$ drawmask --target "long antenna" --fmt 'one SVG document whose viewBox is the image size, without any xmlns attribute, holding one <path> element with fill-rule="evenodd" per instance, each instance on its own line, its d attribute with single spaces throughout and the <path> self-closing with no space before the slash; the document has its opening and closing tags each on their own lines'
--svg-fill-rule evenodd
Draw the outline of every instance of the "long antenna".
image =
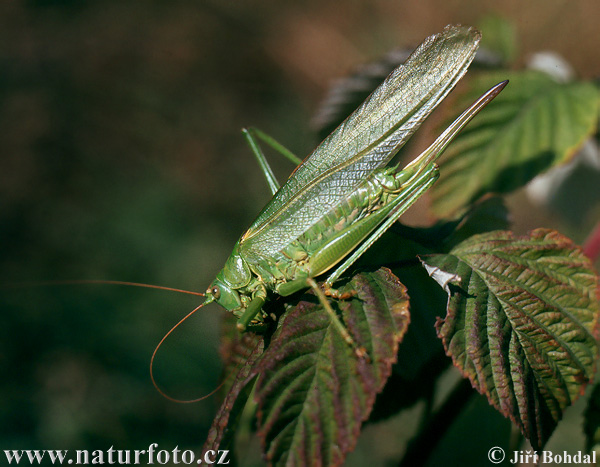
<svg viewBox="0 0 600 467">
<path fill-rule="evenodd" d="M 103 285 L 117 285 L 138 287 L 169 291 L 204 297 L 204 293 L 190 291 L 182 289 L 168 287 L 134 282 L 110 280 L 87 280 L 56 280 L 48 281 L 26 282 L 9 283 L 1 285 L 5 287 L 30 287 L 45 286 L 68 285 L 94 285 L 98 284 Z"/>
<path fill-rule="evenodd" d="M 188 400 L 183 400 L 174 398 L 166 394 L 158 385 L 154 377 L 153 366 L 156 354 L 163 343 L 176 328 L 207 303 L 207 301 L 194 309 L 184 317 L 166 333 L 157 345 L 153 352 L 150 362 L 150 376 L 155 389 L 165 398 L 173 402 L 180 403 L 193 403 L 201 401 L 213 395 L 224 385 L 226 380 L 222 381 L 213 391 L 206 395 L 196 399 Z"/>
<path fill-rule="evenodd" d="M 205 297 L 204 293 L 190 291 L 182 289 L 132 282 L 127 281 L 105 280 L 54 280 L 50 281 L 25 282 L 2 284 L 5 287 L 28 287 L 45 286 L 68 285 L 92 285 L 96 284 L 107 285 L 117 285 L 138 287 L 169 291 Z M 197 311 L 212 300 L 210 300 L 203 303 L 194 309 L 184 317 L 166 333 L 157 345 L 153 352 L 150 362 L 150 376 L 155 389 L 165 398 L 173 402 L 180 403 L 193 403 L 201 401 L 213 395 L 225 384 L 225 380 L 218 385 L 212 392 L 200 398 L 189 400 L 183 400 L 174 398 L 166 394 L 158 385 L 154 377 L 153 366 L 155 357 L 159 349 L 163 343 L 175 329 Z"/>
</svg>

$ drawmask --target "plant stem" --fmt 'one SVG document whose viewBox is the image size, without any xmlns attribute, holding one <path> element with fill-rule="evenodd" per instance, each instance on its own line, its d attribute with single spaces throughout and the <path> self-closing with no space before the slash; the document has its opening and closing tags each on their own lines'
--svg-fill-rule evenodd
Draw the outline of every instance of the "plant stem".
<svg viewBox="0 0 600 467">
<path fill-rule="evenodd" d="M 470 382 L 466 379 L 462 379 L 447 398 L 442 406 L 429 421 L 429 422 L 409 444 L 407 450 L 399 464 L 399 467 L 415 467 L 425 465 L 430 456 L 435 450 L 436 447 L 469 400 L 474 393 Z"/>
<path fill-rule="evenodd" d="M 586 240 L 583 247 L 584 254 L 590 258 L 594 263 L 597 259 L 600 254 L 600 222 L 598 222 L 591 233 Z"/>
</svg>

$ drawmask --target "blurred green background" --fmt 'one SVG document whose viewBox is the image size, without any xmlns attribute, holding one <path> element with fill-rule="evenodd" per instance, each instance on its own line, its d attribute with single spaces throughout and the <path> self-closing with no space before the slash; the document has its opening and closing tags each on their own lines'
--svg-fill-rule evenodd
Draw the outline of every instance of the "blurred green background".
<svg viewBox="0 0 600 467">
<path fill-rule="evenodd" d="M 148 364 L 155 345 L 170 327 L 200 302 L 199 298 L 158 291 L 111 286 L 34 286 L 35 281 L 74 279 L 108 279 L 141 282 L 203 291 L 226 258 L 232 246 L 270 196 L 267 187 L 239 131 L 244 126 L 258 126 L 304 157 L 317 143 L 308 121 L 332 80 L 398 46 L 415 45 L 449 23 L 476 25 L 485 15 L 497 14 L 513 22 L 519 36 L 520 64 L 534 51 L 555 50 L 567 58 L 581 77 L 600 77 L 599 32 L 600 5 L 597 0 L 463 1 L 271 1 L 253 2 L 201 1 L 121 1 L 33 0 L 1 3 L 0 20 L 0 284 L 26 282 L 25 286 L 0 289 L 0 449 L 145 449 L 152 442 L 167 450 L 177 446 L 199 452 L 217 407 L 213 398 L 191 406 L 171 403 L 157 394 L 149 379 Z M 220 308 L 210 305 L 180 327 L 160 350 L 154 370 L 159 383 L 172 397 L 191 398 L 206 394 L 218 384 L 221 369 L 218 356 Z M 516 230 L 542 226 L 559 228 L 581 243 L 589 232 L 590 222 L 568 222 L 550 209 L 515 212 Z M 397 444 L 391 431 L 389 439 L 377 439 L 379 454 L 393 456 Z M 286 162 L 274 161 L 275 170 L 283 179 L 291 169 Z M 509 204 L 523 207 L 525 196 L 517 193 Z"/>
</svg>

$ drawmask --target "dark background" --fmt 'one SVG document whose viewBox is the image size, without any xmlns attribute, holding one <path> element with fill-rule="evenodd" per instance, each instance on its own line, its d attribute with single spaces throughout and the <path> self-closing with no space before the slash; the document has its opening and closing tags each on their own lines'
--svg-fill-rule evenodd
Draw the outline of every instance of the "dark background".
<svg viewBox="0 0 600 467">
<path fill-rule="evenodd" d="M 555 50 L 568 59 L 581 77 L 600 77 L 599 32 L 600 5 L 596 0 L 474 1 L 249 1 L 30 1 L 2 2 L 0 12 L 0 284 L 25 282 L 25 286 L 0 289 L 0 449 L 144 449 L 155 441 L 162 449 L 189 448 L 199 452 L 216 409 L 213 399 L 189 406 L 164 400 L 151 385 L 147 366 L 154 347 L 169 328 L 200 302 L 198 298 L 164 292 L 113 286 L 37 286 L 36 281 L 71 279 L 109 279 L 141 282 L 203 291 L 226 259 L 232 245 L 269 198 L 268 188 L 238 130 L 245 125 L 258 126 L 304 157 L 317 143 L 308 121 L 332 80 L 398 46 L 415 45 L 449 23 L 476 25 L 485 15 L 496 14 L 513 21 L 518 33 L 521 64 L 536 50 Z M 162 347 L 154 370 L 160 385 L 173 397 L 192 398 L 206 394 L 218 384 L 220 372 L 218 353 L 220 308 L 211 305 L 182 325 Z M 558 228 L 582 243 L 593 224 L 594 213 L 569 222 L 552 209 L 528 208 L 523 193 L 512 196 L 517 231 L 541 226 Z M 385 428 L 358 447 L 353 461 L 397 456 L 401 431 Z M 285 162 L 273 162 L 282 179 L 292 168 Z M 411 216 L 425 222 L 426 214 Z"/>
</svg>

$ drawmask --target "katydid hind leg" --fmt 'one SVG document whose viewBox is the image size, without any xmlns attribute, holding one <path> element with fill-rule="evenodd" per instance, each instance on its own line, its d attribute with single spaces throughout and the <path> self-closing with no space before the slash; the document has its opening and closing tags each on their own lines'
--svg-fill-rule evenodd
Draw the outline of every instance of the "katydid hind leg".
<svg viewBox="0 0 600 467">
<path fill-rule="evenodd" d="M 410 182 L 398 197 L 391 202 L 390 211 L 388 216 L 356 249 L 352 254 L 343 261 L 327 279 L 325 283 L 326 287 L 330 288 L 355 261 L 371 247 L 373 243 L 381 237 L 398 219 L 415 202 L 434 184 L 439 175 L 439 170 L 435 164 L 431 164 L 428 168 L 415 179 Z"/>
<path fill-rule="evenodd" d="M 323 291 L 318 285 L 314 279 L 309 278 L 305 281 L 313 290 L 319 301 L 329 316 L 334 327 L 346 343 L 352 348 L 359 359 L 364 359 L 370 362 L 370 358 L 365 348 L 357 345 L 347 329 L 336 314 Z"/>
<path fill-rule="evenodd" d="M 398 175 L 405 177 L 409 174 L 409 179 L 406 185 L 402 187 L 402 193 L 393 201 L 395 205 L 388 217 L 326 280 L 326 284 L 330 287 L 377 239 L 395 223 L 398 218 L 438 179 L 439 171 L 434 162 L 456 136 L 471 120 L 476 115 L 504 89 L 509 81 L 504 81 L 494 86 L 484 94 L 468 108 L 420 155 L 405 167 Z"/>
<path fill-rule="evenodd" d="M 403 172 L 410 171 L 414 171 L 415 175 L 419 173 L 426 167 L 438 158 L 461 130 L 486 106 L 501 92 L 508 83 L 508 79 L 497 84 L 491 88 L 482 95 L 446 128 L 446 129 L 430 146 L 411 162 L 404 167 Z"/>
</svg>

